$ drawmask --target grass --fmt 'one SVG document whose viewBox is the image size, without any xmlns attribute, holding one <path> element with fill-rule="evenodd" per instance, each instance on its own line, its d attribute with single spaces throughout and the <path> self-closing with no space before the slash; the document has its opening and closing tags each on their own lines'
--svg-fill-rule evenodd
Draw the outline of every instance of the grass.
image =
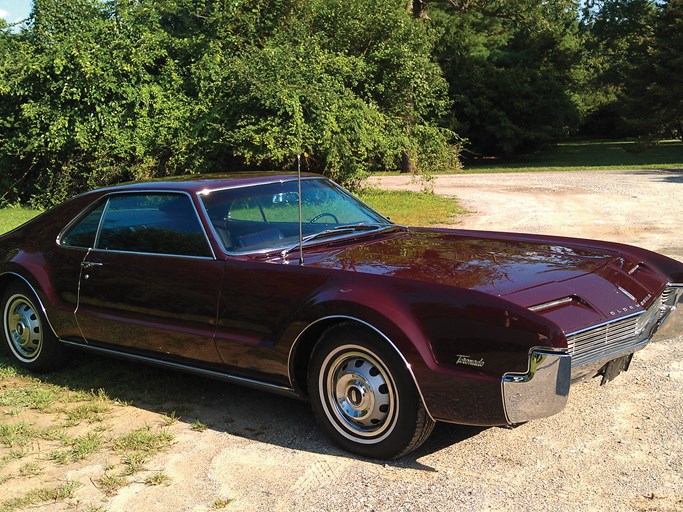
<svg viewBox="0 0 683 512">
<path fill-rule="evenodd" d="M 457 216 L 466 212 L 455 199 L 422 192 L 400 191 L 390 191 L 378 189 L 365 189 L 357 195 L 366 203 L 398 224 L 417 226 L 427 226 L 435 224 L 450 224 L 456 221 Z"/>
<path fill-rule="evenodd" d="M 213 503 L 211 508 L 215 510 L 220 510 L 225 508 L 234 500 L 230 498 L 217 498 Z"/>
<path fill-rule="evenodd" d="M 74 438 L 71 442 L 71 448 L 70 452 L 71 460 L 76 461 L 86 459 L 91 454 L 99 450 L 102 445 L 102 439 L 101 435 L 95 432 L 92 432 L 85 435 Z"/>
<path fill-rule="evenodd" d="M 98 489 L 108 496 L 112 496 L 116 494 L 117 490 L 129 483 L 125 475 L 120 474 L 104 473 L 96 482 Z"/>
<path fill-rule="evenodd" d="M 174 411 L 195 400 L 197 392 L 205 394 L 204 380 L 156 369 L 127 364 L 86 355 L 74 354 L 72 367 L 65 371 L 34 376 L 12 362 L 9 356 L 0 354 L 0 487 L 19 490 L 22 482 L 29 483 L 24 492 L 16 491 L 12 497 L 0 494 L 0 512 L 8 512 L 36 505 L 48 501 L 57 501 L 69 498 L 78 484 L 48 486 L 64 482 L 63 475 L 97 457 L 109 461 L 108 467 L 92 478 L 104 495 L 113 495 L 122 487 L 131 483 L 131 476 L 143 472 L 141 481 L 148 485 L 173 485 L 171 479 L 163 472 L 150 470 L 144 466 L 156 455 L 170 446 L 174 437 L 167 429 L 180 418 Z M 170 395 L 173 399 L 173 409 L 162 410 L 155 425 L 132 423 L 123 427 L 116 417 L 133 401 L 147 399 L 152 403 L 163 403 Z M 30 480 L 38 475 L 43 482 L 41 488 L 31 487 Z"/>
<path fill-rule="evenodd" d="M 16 424 L 6 423 L 0 423 L 0 443 L 10 448 L 25 446 L 33 442 L 36 431 L 35 427 L 28 421 L 22 421 Z"/>
<path fill-rule="evenodd" d="M 94 423 L 103 421 L 106 415 L 111 409 L 111 405 L 100 399 L 96 399 L 95 401 L 79 404 L 71 408 L 63 410 L 66 417 L 66 426 L 72 426 L 77 425 L 84 421 L 88 423 Z"/>
<path fill-rule="evenodd" d="M 195 421 L 191 423 L 190 427 L 192 431 L 202 432 L 208 429 L 209 427 L 205 424 L 198 420 L 195 420 Z"/>
<path fill-rule="evenodd" d="M 126 452 L 141 452 L 149 454 L 153 454 L 170 445 L 173 437 L 167 430 L 155 431 L 148 425 L 134 430 L 127 434 L 119 438 L 114 441 L 114 448 L 119 451 Z"/>
<path fill-rule="evenodd" d="M 0 406 L 8 406 L 18 408 L 27 408 L 42 411 L 46 411 L 53 406 L 56 401 L 60 391 L 50 386 L 44 386 L 28 383 L 27 387 L 8 388 L 3 390 L 0 394 Z"/>
<path fill-rule="evenodd" d="M 144 466 L 148 459 L 147 453 L 139 452 L 131 452 L 123 454 L 121 461 L 124 466 L 124 476 L 131 476 L 139 472 L 144 469 Z"/>
<path fill-rule="evenodd" d="M 32 209 L 20 207 L 8 207 L 0 210 L 0 234 L 4 233 L 13 229 L 41 213 L 40 211 Z"/>
<path fill-rule="evenodd" d="M 11 512 L 15 510 L 30 507 L 41 503 L 54 502 L 72 497 L 74 492 L 78 485 L 76 482 L 67 482 L 59 486 L 34 489 L 22 497 L 8 500 L 0 505 L 0 512 Z"/>
<path fill-rule="evenodd" d="M 171 483 L 171 478 L 163 472 L 155 472 L 149 476 L 145 479 L 144 483 L 149 486 L 170 485 Z"/>
<path fill-rule="evenodd" d="M 662 141 L 651 147 L 646 147 L 635 141 L 613 140 L 601 141 L 575 141 L 560 143 L 555 147 L 534 154 L 507 160 L 482 160 L 465 164 L 464 173 L 528 172 L 539 171 L 563 171 L 616 169 L 620 170 L 637 169 L 683 168 L 683 142 L 671 140 Z"/>
</svg>

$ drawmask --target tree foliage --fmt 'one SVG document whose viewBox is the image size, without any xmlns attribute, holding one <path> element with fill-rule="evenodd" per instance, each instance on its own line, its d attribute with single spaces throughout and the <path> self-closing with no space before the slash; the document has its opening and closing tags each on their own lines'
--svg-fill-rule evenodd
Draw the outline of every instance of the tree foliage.
<svg viewBox="0 0 683 512">
<path fill-rule="evenodd" d="M 193 105 L 183 93 L 183 76 L 175 61 L 170 57 L 167 42 L 168 38 L 151 4 L 125 0 L 112 5 L 91 0 L 36 0 L 30 29 L 17 36 L 4 34 L 10 48 L 2 57 L 0 76 L 3 114 L 9 118 L 0 131 L 2 142 L 1 161 L 9 193 L 5 199 L 31 200 L 36 206 L 44 206 L 62 200 L 76 191 L 120 181 L 174 173 L 183 166 L 190 141 L 187 126 L 192 117 Z"/>
<path fill-rule="evenodd" d="M 301 153 L 307 167 L 354 186 L 372 170 L 395 170 L 407 162 L 421 173 L 456 169 L 463 139 L 470 154 L 505 156 L 534 151 L 578 132 L 600 136 L 683 136 L 683 21 L 683 0 L 364 0 L 36 0 L 28 24 L 19 30 L 0 19 L 0 202 L 29 202 L 44 207 L 82 190 L 119 181 L 190 173 L 290 167 Z"/>
<path fill-rule="evenodd" d="M 219 79 L 208 83 L 207 94 L 212 98 L 204 138 L 213 143 L 219 155 L 232 153 L 251 163 L 282 166 L 292 161 L 291 154 L 304 153 L 311 167 L 319 169 L 344 182 L 354 182 L 370 169 L 393 169 L 405 148 L 413 150 L 424 170 L 439 162 L 452 165 L 450 140 L 454 135 L 432 123 L 447 106 L 446 85 L 438 67 L 431 59 L 433 36 L 428 26 L 411 19 L 402 8 L 402 3 L 373 0 L 362 3 L 339 0 L 309 0 L 299 6 L 296 17 L 283 24 L 263 43 L 249 45 L 237 54 L 222 54 Z M 419 100 L 409 101 L 409 90 L 421 90 Z"/>
<path fill-rule="evenodd" d="M 669 136 L 674 136 L 683 139 L 683 0 L 671 0 L 663 5 L 654 25 L 649 43 L 641 51 L 641 57 L 633 66 L 633 71 L 625 79 L 622 113 L 627 126 L 635 133 L 645 138 L 656 139 Z"/>
<path fill-rule="evenodd" d="M 479 0 L 449 2 L 455 9 L 444 3 L 430 9 L 430 16 L 443 32 L 436 51 L 450 86 L 450 94 L 454 101 L 450 119 L 452 128 L 470 141 L 473 152 L 487 155 L 501 155 L 532 151 L 566 136 L 578 122 L 577 111 L 573 98 L 576 69 L 580 60 L 576 1 L 560 0 L 555 2 Z"/>
<path fill-rule="evenodd" d="M 626 81 L 636 72 L 635 65 L 645 59 L 651 42 L 659 9 L 657 4 L 651 0 L 604 0 L 596 3 L 592 9 L 584 9 L 581 23 L 584 45 L 583 55 L 584 73 L 578 100 L 584 119 L 583 134 L 600 136 L 609 133 L 615 136 L 637 134 L 624 123 L 622 115 Z"/>
<path fill-rule="evenodd" d="M 411 18 L 402 1 L 371 0 L 361 3 L 344 0 L 228 0 L 224 2 L 183 0 L 36 0 L 29 28 L 19 34 L 4 30 L 0 39 L 0 96 L 2 107 L 0 163 L 4 170 L 5 201 L 28 200 L 43 207 L 77 191 L 124 180 L 197 172 L 226 171 L 247 166 L 286 167 L 301 152 L 310 167 L 352 185 L 373 169 L 397 169 L 402 150 L 412 149 L 423 169 L 455 165 L 455 135 L 436 123 L 447 104 L 446 84 L 431 56 L 434 35 L 429 26 Z M 419 88 L 419 100 L 408 102 L 405 95 Z"/>
</svg>

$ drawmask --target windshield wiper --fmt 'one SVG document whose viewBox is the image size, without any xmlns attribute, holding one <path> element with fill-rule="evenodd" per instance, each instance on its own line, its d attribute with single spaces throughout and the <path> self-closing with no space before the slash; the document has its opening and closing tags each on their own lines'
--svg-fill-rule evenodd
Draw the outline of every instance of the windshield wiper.
<svg viewBox="0 0 683 512">
<path fill-rule="evenodd" d="M 340 225 L 317 232 L 306 236 L 302 238 L 301 243 L 302 244 L 318 238 L 341 234 L 346 232 L 363 231 L 368 231 L 395 226 L 391 224 L 384 225 L 380 224 L 372 224 L 361 222 L 362 223 L 352 224 Z M 298 241 L 296 244 L 281 251 L 281 255 L 284 260 L 288 253 L 299 247 L 300 243 Z"/>
</svg>

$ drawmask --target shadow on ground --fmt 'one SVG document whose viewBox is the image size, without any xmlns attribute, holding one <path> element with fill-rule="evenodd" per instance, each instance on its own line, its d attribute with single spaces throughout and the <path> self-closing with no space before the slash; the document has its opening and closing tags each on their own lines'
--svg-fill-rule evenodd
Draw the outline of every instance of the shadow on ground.
<svg viewBox="0 0 683 512">
<path fill-rule="evenodd" d="M 660 182 L 671 183 L 683 183 L 683 169 L 675 168 L 661 168 L 659 169 L 652 169 L 648 170 L 634 171 L 635 174 L 646 176 L 652 176 L 652 178 Z"/>
<path fill-rule="evenodd" d="M 38 375 L 29 373 L 4 355 L 0 355 L 0 365 L 15 367 L 20 375 L 29 375 L 43 382 L 76 391 L 95 392 L 102 390 L 110 399 L 162 415 L 176 417 L 179 421 L 194 425 L 200 424 L 218 432 L 292 449 L 344 457 L 359 458 L 334 446 L 319 428 L 307 402 L 227 383 L 150 366 L 122 361 L 75 351 L 67 367 L 51 373 Z M 452 425 L 438 423 L 426 443 L 414 452 L 396 461 L 367 461 L 429 471 L 434 469 L 419 463 L 420 458 L 479 434 L 485 428 Z"/>
</svg>

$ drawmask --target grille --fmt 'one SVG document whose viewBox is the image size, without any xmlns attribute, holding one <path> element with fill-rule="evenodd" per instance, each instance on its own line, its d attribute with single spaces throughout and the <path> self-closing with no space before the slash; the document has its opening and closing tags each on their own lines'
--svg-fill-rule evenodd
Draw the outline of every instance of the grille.
<svg viewBox="0 0 683 512">
<path fill-rule="evenodd" d="M 567 337 L 569 353 L 572 357 L 572 368 L 628 349 L 633 346 L 637 345 L 639 341 L 636 335 L 639 318 L 643 313 L 605 324 Z"/>
<path fill-rule="evenodd" d="M 568 351 L 572 358 L 572 368 L 628 351 L 647 341 L 663 320 L 674 307 L 677 296 L 677 289 L 673 287 L 667 287 L 647 310 L 621 319 L 571 334 L 567 335 Z"/>
</svg>

